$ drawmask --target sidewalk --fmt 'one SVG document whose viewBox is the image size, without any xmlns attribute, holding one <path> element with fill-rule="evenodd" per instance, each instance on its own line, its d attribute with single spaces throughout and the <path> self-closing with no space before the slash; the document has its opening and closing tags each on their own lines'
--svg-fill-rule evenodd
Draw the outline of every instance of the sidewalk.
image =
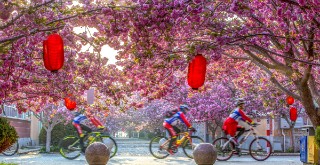
<svg viewBox="0 0 320 165">
<path fill-rule="evenodd" d="M 40 152 L 40 151 L 42 147 L 43 146 L 30 146 L 26 147 L 22 148 L 24 149 L 19 149 L 18 152 L 18 154 L 26 154 L 32 152 Z M 278 153 L 272 153 L 272 156 L 298 156 L 301 154 L 299 153 L 280 153 L 276 152 Z M 121 141 L 118 141 L 118 138 L 117 141 L 118 143 L 116 144 L 128 144 L 128 142 L 123 141 L 119 140 Z M 143 143 L 140 144 L 141 147 L 141 144 L 145 144 Z"/>
<path fill-rule="evenodd" d="M 185 156 L 185 155 L 181 149 L 174 155 L 169 156 L 165 159 L 157 159 L 153 157 L 150 153 L 149 148 L 149 140 L 135 139 L 125 139 L 115 138 L 118 145 L 118 151 L 115 157 L 109 160 L 108 164 L 113 165 L 170 165 L 196 165 L 195 161 Z M 40 153 L 41 147 L 43 146 L 37 146 L 35 147 L 24 147 L 23 149 L 19 149 L 19 153 L 12 156 L 5 156 L 0 154 L 0 162 L 15 163 L 19 165 L 55 165 L 59 164 L 64 165 L 73 165 L 77 164 L 82 165 L 89 165 L 86 161 L 84 154 L 73 160 L 69 160 L 62 157 L 58 152 L 50 153 Z M 215 164 L 220 165 L 273 165 L 279 164 L 288 165 L 303 165 L 300 161 L 299 153 L 273 153 L 277 156 L 272 156 L 265 161 L 262 162 L 254 160 L 250 155 L 244 155 L 240 157 L 234 155 L 229 161 L 216 161 Z"/>
<path fill-rule="evenodd" d="M 55 165 L 59 164 L 64 165 L 89 165 L 86 161 L 85 156 L 81 155 L 78 159 L 70 160 L 64 158 L 59 154 L 21 154 L 23 155 L 4 156 L 0 155 L 0 162 L 12 163 L 16 163 L 19 165 Z M 109 160 L 108 165 L 196 165 L 195 161 L 184 156 L 170 156 L 164 159 L 157 159 L 151 156 L 123 156 L 119 155 Z M 298 156 L 280 156 L 272 157 L 272 156 L 265 161 L 257 161 L 253 159 L 249 156 L 243 156 L 239 157 L 235 156 L 230 159 L 231 160 L 225 161 L 216 161 L 215 164 L 220 165 L 269 165 L 304 165 L 300 161 Z"/>
</svg>

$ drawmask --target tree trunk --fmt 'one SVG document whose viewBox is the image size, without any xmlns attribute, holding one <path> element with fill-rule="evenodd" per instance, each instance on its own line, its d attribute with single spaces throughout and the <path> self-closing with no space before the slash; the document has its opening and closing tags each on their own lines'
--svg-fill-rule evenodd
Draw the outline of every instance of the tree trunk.
<svg viewBox="0 0 320 165">
<path fill-rule="evenodd" d="M 307 114 L 311 121 L 314 128 L 317 128 L 315 127 L 320 126 L 320 118 L 317 114 L 317 112 L 315 106 L 313 102 L 313 98 L 311 94 L 311 92 L 308 85 L 300 85 L 299 88 L 298 87 L 301 97 L 301 101 L 305 109 Z"/>
<path fill-rule="evenodd" d="M 51 138 L 52 127 L 50 125 L 46 131 L 46 152 L 50 153 L 48 152 L 50 152 Z"/>
<path fill-rule="evenodd" d="M 290 145 L 292 148 L 293 152 L 295 152 L 295 148 L 294 137 L 294 126 L 290 126 L 290 133 L 291 131 L 290 136 Z"/>
<path fill-rule="evenodd" d="M 223 127 L 221 125 L 217 124 L 217 121 L 216 123 L 210 122 L 206 123 L 208 124 L 208 127 L 211 132 L 212 137 L 212 141 L 214 141 L 216 138 L 216 133 L 217 129 Z M 219 135 L 218 137 L 220 137 Z"/>
</svg>

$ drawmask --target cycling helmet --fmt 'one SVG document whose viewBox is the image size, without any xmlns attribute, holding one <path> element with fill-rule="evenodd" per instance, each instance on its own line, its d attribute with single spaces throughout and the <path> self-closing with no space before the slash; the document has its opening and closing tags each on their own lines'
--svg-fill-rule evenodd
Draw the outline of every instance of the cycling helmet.
<svg viewBox="0 0 320 165">
<path fill-rule="evenodd" d="M 238 100 L 237 98 L 236 105 L 237 106 L 238 106 L 242 104 L 245 104 L 245 102 L 243 98 L 239 98 Z"/>
<path fill-rule="evenodd" d="M 188 105 L 184 104 L 183 104 L 181 105 L 180 106 L 180 111 L 183 111 L 181 112 L 186 113 L 186 110 L 190 110 L 189 109 Z"/>
<path fill-rule="evenodd" d="M 78 116 L 82 114 L 79 112 L 75 112 L 73 113 L 76 118 Z"/>
</svg>

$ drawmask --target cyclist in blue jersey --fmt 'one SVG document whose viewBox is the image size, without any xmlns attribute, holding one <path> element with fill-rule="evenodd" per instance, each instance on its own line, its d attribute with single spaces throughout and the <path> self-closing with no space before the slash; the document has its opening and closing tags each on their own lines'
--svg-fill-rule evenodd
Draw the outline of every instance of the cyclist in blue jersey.
<svg viewBox="0 0 320 165">
<path fill-rule="evenodd" d="M 81 131 L 84 130 L 88 133 L 92 132 L 92 130 L 87 126 L 83 123 L 89 119 L 98 129 L 103 129 L 105 128 L 102 123 L 93 116 L 88 117 L 83 114 L 79 113 L 81 112 L 76 112 L 72 123 L 75 128 L 76 128 L 80 139 L 80 143 L 82 150 L 83 153 L 85 149 L 83 139 L 85 134 Z"/>
<path fill-rule="evenodd" d="M 192 126 L 188 120 L 186 119 L 185 115 L 189 109 L 187 105 L 183 104 L 184 105 L 180 105 L 179 110 L 178 109 L 174 115 L 170 117 L 165 119 L 163 124 L 164 128 L 168 131 L 171 137 L 171 140 L 169 144 L 168 151 L 171 155 L 174 153 L 175 149 L 176 149 L 174 144 L 176 144 L 177 136 L 177 132 L 180 132 L 179 128 L 178 128 L 175 126 L 178 122 L 179 120 L 185 124 L 190 130 L 194 132 L 196 131 Z"/>
</svg>

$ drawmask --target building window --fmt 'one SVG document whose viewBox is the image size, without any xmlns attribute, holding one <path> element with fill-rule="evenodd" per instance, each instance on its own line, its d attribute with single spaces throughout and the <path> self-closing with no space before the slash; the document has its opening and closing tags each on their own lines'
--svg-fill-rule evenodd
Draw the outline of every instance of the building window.
<svg viewBox="0 0 320 165">
<path fill-rule="evenodd" d="M 1 116 L 11 118 L 22 119 L 26 120 L 30 120 L 31 118 L 30 119 L 31 114 L 28 110 L 28 112 L 19 114 L 17 108 L 16 109 L 15 105 L 4 105 L 4 113 L 1 114 Z"/>
</svg>

